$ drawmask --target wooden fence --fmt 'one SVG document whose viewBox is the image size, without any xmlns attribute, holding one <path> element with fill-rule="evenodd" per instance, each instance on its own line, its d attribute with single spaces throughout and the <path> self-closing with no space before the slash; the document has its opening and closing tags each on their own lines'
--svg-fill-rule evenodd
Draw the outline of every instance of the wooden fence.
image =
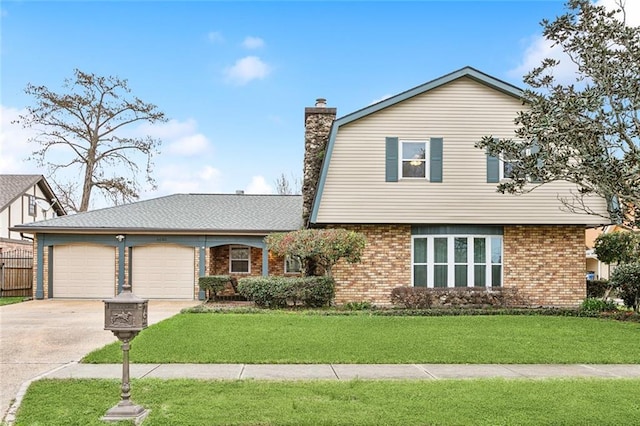
<svg viewBox="0 0 640 426">
<path fill-rule="evenodd" d="M 25 250 L 16 250 L 7 252 L 0 253 L 0 297 L 15 296 L 23 296 L 28 297 L 32 295 L 33 281 L 33 252 Z"/>
</svg>

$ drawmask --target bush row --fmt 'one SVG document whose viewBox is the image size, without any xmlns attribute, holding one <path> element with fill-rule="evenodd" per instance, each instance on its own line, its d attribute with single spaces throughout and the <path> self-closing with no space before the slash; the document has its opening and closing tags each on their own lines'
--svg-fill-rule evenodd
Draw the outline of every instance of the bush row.
<svg viewBox="0 0 640 426">
<path fill-rule="evenodd" d="M 391 303 L 397 306 L 401 306 L 408 309 L 427 309 L 433 307 L 496 307 L 519 306 L 523 305 L 523 301 L 518 295 L 516 289 L 495 288 L 489 289 L 483 287 L 459 288 L 440 288 L 408 287 L 404 286 L 394 288 L 391 293 Z"/>
<path fill-rule="evenodd" d="M 315 276 L 307 277 L 290 277 L 268 276 L 266 277 L 250 277 L 239 279 L 237 288 L 239 294 L 252 301 L 259 307 L 280 308 L 290 306 L 320 307 L 329 305 L 335 294 L 335 284 L 332 278 Z"/>
<path fill-rule="evenodd" d="M 213 298 L 217 294 L 223 290 L 227 284 L 232 282 L 233 278 L 228 275 L 217 275 L 213 276 L 205 276 L 199 277 L 198 282 L 200 289 L 208 292 L 209 298 Z"/>
</svg>

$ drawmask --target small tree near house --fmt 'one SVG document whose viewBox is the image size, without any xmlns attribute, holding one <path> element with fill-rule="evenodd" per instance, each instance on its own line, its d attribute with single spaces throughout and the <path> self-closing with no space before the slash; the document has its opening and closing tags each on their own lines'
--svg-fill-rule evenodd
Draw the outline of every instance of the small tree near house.
<svg viewBox="0 0 640 426">
<path fill-rule="evenodd" d="M 360 233 L 343 229 L 305 229 L 286 233 L 272 234 L 266 237 L 267 248 L 276 255 L 287 256 L 297 259 L 301 262 L 302 271 L 305 271 L 310 262 L 314 262 L 322 268 L 326 276 L 331 278 L 333 267 L 342 259 L 350 263 L 358 263 L 361 259 L 367 239 Z"/>
<path fill-rule="evenodd" d="M 611 277 L 608 288 L 605 293 L 603 300 L 607 298 L 612 289 L 616 288 L 624 301 L 626 306 L 631 307 L 638 312 L 640 301 L 640 234 L 633 232 L 615 232 L 608 234 L 603 234 L 597 237 L 595 241 L 595 253 L 602 262 L 609 264 L 616 263 L 618 266 Z"/>
</svg>

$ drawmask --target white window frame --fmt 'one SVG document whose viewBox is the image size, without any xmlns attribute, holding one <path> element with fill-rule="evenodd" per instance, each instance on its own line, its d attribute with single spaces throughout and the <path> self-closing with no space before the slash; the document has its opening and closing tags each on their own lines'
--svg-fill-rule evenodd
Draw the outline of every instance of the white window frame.
<svg viewBox="0 0 640 426">
<path fill-rule="evenodd" d="M 232 274 L 251 274 L 251 247 L 238 245 L 234 245 L 229 247 L 229 272 Z M 247 261 L 247 271 L 233 271 L 233 261 L 237 262 L 242 261 Z M 234 259 L 233 256 L 234 251 L 239 249 L 244 249 L 248 251 L 247 259 Z"/>
<path fill-rule="evenodd" d="M 288 256 L 285 256 L 284 263 L 284 273 L 287 274 L 297 274 L 301 273 L 302 269 L 302 267 L 301 263 L 299 259 Z M 298 267 L 298 270 L 292 270 L 294 271 L 289 270 L 290 263 L 294 263 L 293 262 L 297 263 Z"/>
<path fill-rule="evenodd" d="M 398 141 L 399 151 L 398 155 L 399 161 L 399 175 L 400 179 L 413 180 L 428 180 L 430 173 L 430 145 L 428 140 L 415 140 L 403 139 Z M 422 160 L 415 160 L 418 161 L 424 162 L 425 170 L 425 177 L 418 177 L 404 176 L 404 170 L 403 165 L 405 161 L 410 162 L 411 160 L 403 158 L 403 147 L 405 143 L 424 144 L 425 154 L 425 158 Z"/>
<path fill-rule="evenodd" d="M 467 238 L 467 287 L 475 287 L 475 265 L 485 265 L 485 288 L 492 288 L 492 272 L 493 266 L 500 266 L 500 287 L 504 287 L 504 240 L 502 235 L 470 234 L 430 234 L 428 235 L 413 235 L 411 243 L 411 286 L 414 286 L 415 275 L 414 266 L 425 266 L 424 262 L 415 263 L 415 239 L 427 239 L 427 288 L 434 288 L 434 269 L 435 263 L 434 238 L 447 238 L 447 288 L 455 288 L 455 245 L 454 243 L 456 238 Z M 474 240 L 477 238 L 482 238 L 486 240 L 485 249 L 485 263 L 475 263 L 474 255 Z M 495 239 L 500 239 L 500 262 L 493 263 L 491 256 L 493 241 Z M 457 263 L 459 266 L 463 263 Z"/>
<path fill-rule="evenodd" d="M 505 176 L 504 170 L 506 163 L 512 163 L 506 160 L 505 161 L 504 154 L 499 155 L 499 178 L 501 181 L 504 180 L 509 180 L 513 177 L 509 176 Z M 526 147 L 525 152 L 525 156 L 527 156 L 531 155 L 531 149 Z"/>
<path fill-rule="evenodd" d="M 28 215 L 31 216 L 36 217 L 37 215 L 37 208 L 36 197 L 33 195 L 29 195 L 28 198 Z"/>
</svg>

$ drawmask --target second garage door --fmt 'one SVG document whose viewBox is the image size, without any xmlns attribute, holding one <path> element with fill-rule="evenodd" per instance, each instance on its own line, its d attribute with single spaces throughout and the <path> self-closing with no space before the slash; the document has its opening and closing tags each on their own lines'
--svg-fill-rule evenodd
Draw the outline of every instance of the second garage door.
<svg viewBox="0 0 640 426">
<path fill-rule="evenodd" d="M 154 245 L 134 247 L 131 260 L 132 264 L 132 290 L 135 295 L 142 298 L 194 299 L 194 256 L 195 252 L 193 247 L 189 247 L 161 244 L 163 245 Z"/>
</svg>

